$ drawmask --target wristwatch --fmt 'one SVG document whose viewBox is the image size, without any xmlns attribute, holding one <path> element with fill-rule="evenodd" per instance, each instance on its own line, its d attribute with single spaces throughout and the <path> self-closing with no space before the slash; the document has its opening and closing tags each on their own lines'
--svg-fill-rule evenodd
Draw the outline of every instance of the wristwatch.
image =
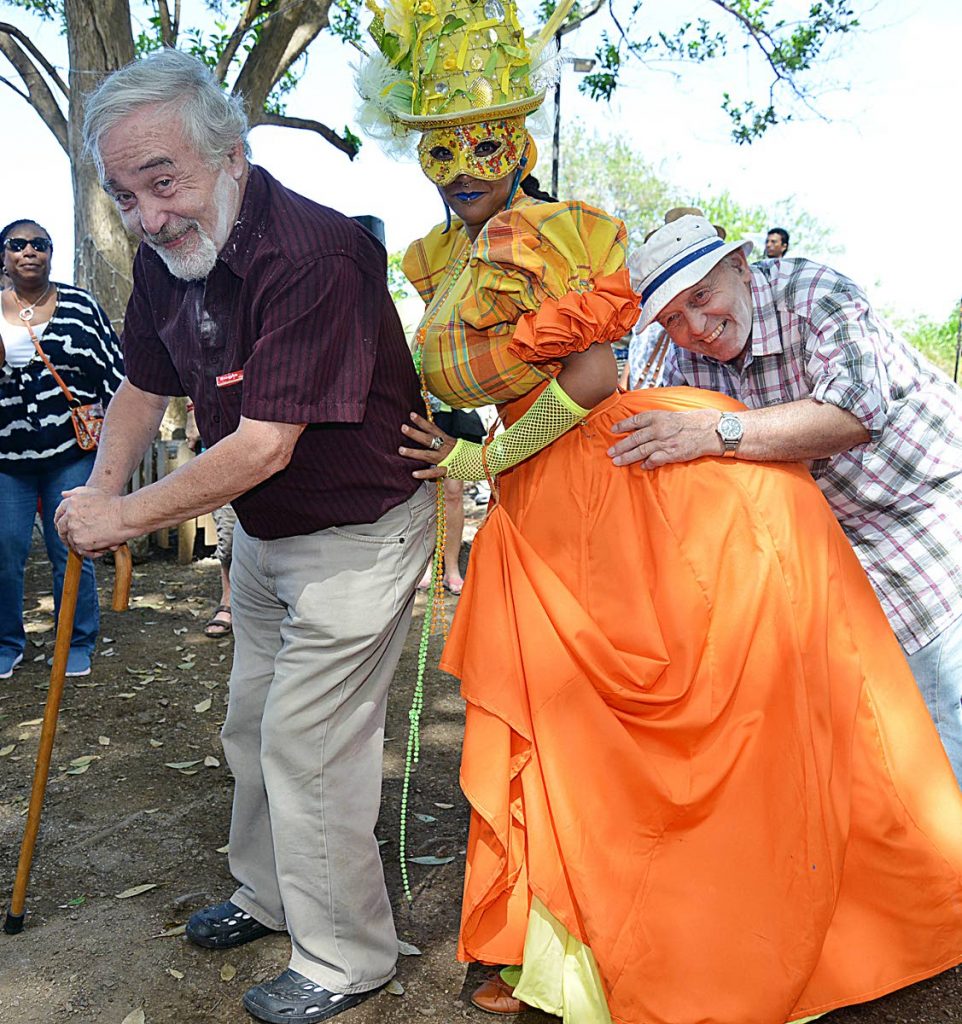
<svg viewBox="0 0 962 1024">
<path fill-rule="evenodd" d="M 724 457 L 734 457 L 743 436 L 743 424 L 737 415 L 724 411 L 720 416 L 716 430 L 721 439 L 724 446 Z"/>
</svg>

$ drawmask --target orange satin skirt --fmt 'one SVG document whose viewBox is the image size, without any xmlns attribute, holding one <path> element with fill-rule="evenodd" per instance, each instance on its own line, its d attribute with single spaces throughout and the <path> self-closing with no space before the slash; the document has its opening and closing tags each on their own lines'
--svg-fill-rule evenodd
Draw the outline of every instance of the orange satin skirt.
<svg viewBox="0 0 962 1024">
<path fill-rule="evenodd" d="M 920 694 L 866 575 L 811 476 L 802 466 L 709 458 L 650 471 L 615 467 L 606 455 L 612 423 L 642 409 L 741 408 L 718 394 L 679 388 L 615 395 L 547 449 L 500 477 L 500 500 L 480 531 L 441 667 L 460 678 L 468 713 L 460 782 L 473 807 L 458 957 L 492 963 L 521 963 L 531 894 L 595 954 L 613 1020 L 619 1024 L 776 1024 L 876 997 L 962 962 L 962 798 Z"/>
</svg>

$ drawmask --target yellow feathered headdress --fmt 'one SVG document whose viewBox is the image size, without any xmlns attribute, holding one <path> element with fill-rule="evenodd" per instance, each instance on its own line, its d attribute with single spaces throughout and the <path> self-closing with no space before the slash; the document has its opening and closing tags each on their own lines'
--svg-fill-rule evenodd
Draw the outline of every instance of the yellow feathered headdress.
<svg viewBox="0 0 962 1024">
<path fill-rule="evenodd" d="M 367 133 L 383 138 L 440 127 L 467 124 L 530 113 L 542 104 L 547 87 L 557 80 L 562 59 L 546 50 L 575 0 L 563 0 L 542 30 L 529 42 L 519 24 L 514 0 L 391 0 L 382 8 L 373 0 L 366 3 L 375 16 L 369 30 L 379 50 L 358 69 L 357 86 L 362 98 L 361 121 Z"/>
</svg>

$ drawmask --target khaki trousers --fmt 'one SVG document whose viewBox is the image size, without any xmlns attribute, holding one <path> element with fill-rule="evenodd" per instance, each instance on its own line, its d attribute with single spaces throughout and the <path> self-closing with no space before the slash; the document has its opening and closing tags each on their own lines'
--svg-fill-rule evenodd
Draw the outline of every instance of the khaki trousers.
<svg viewBox="0 0 962 1024">
<path fill-rule="evenodd" d="M 398 946 L 374 828 L 379 814 L 386 698 L 411 618 L 415 588 L 428 563 L 434 545 L 434 486 L 427 485 L 372 525 L 329 528 L 310 535 L 267 541 L 253 539 L 237 523 L 231 577 L 235 648 L 223 745 L 236 784 L 230 835 L 230 869 L 240 885 L 232 900 L 264 925 L 289 931 L 292 943 L 291 967 L 332 992 L 361 992 L 388 981 L 394 972 Z"/>
</svg>

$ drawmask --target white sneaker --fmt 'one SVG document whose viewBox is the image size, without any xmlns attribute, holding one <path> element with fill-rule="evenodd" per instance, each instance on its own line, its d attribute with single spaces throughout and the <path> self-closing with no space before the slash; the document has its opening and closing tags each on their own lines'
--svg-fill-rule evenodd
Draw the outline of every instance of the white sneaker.
<svg viewBox="0 0 962 1024">
<path fill-rule="evenodd" d="M 15 668 L 22 662 L 23 658 L 22 653 L 16 655 L 13 659 L 9 661 L 4 657 L 0 662 L 0 680 L 7 679 L 11 677 Z"/>
<path fill-rule="evenodd" d="M 80 677 L 90 675 L 92 670 L 90 654 L 85 651 L 70 649 L 68 656 L 65 677 Z M 47 658 L 47 666 L 52 668 L 53 662 L 53 656 Z"/>
</svg>

